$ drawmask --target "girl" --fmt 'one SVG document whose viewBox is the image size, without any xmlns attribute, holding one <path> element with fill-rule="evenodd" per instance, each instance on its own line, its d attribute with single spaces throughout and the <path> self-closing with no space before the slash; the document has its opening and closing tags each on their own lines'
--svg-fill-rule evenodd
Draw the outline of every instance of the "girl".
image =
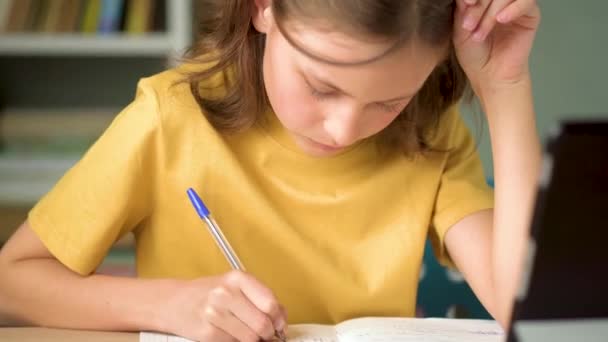
<svg viewBox="0 0 608 342">
<path fill-rule="evenodd" d="M 485 307 L 503 326 L 507 326 L 521 264 L 540 154 L 535 128 L 528 59 L 539 20 L 539 9 L 533 0 L 216 0 L 200 6 L 208 13 L 201 24 L 201 37 L 187 64 L 141 81 L 134 102 L 124 109 L 93 147 L 34 208 L 0 254 L 0 306 L 5 315 L 39 325 L 73 328 L 164 331 L 203 341 L 250 341 L 272 338 L 274 331 L 299 322 L 334 323 L 357 316 L 413 316 L 418 276 L 426 237 L 430 235 L 440 261 L 459 268 Z M 468 80 L 489 121 L 495 167 L 495 196 L 486 188 L 474 144 L 456 109 Z M 250 273 L 232 272 L 185 196 L 189 186 L 197 189 Z M 128 232 L 136 234 L 138 280 L 93 274 L 114 241 Z"/>
</svg>

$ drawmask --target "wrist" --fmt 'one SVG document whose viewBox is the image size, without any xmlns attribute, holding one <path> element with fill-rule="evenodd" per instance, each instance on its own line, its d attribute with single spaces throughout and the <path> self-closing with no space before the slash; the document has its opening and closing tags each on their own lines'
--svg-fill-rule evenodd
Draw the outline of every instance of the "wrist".
<svg viewBox="0 0 608 342">
<path fill-rule="evenodd" d="M 529 79 L 523 79 L 517 82 L 505 84 L 496 84 L 484 88 L 477 93 L 479 101 L 488 120 L 492 120 L 496 116 L 508 116 L 501 119 L 516 119 L 522 116 L 534 115 L 534 106 L 531 80 Z"/>
<path fill-rule="evenodd" d="M 172 302 L 171 297 L 178 292 L 182 282 L 178 280 L 166 279 L 161 279 L 157 280 L 150 280 L 150 285 L 146 287 L 147 293 L 141 298 L 143 299 L 141 308 L 136 310 L 135 317 L 137 324 L 142 330 L 168 332 L 168 324 L 174 310 L 170 304 Z"/>
<path fill-rule="evenodd" d="M 512 103 L 513 101 L 523 97 L 531 99 L 532 89 L 532 83 L 530 75 L 526 74 L 519 78 L 507 81 L 493 82 L 487 82 L 482 86 L 474 88 L 475 92 L 482 104 L 507 103 L 505 104 Z"/>
</svg>

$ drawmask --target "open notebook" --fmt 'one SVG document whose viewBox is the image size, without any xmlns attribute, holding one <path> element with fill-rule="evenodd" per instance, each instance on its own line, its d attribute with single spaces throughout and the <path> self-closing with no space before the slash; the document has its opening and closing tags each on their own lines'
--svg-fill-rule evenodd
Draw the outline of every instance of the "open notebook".
<svg viewBox="0 0 608 342">
<path fill-rule="evenodd" d="M 503 331 L 496 322 L 487 320 L 472 320 L 429 318 L 425 319 L 407 318 L 390 318 L 369 317 L 348 320 L 336 325 L 301 324 L 290 325 L 287 331 L 288 341 L 296 342 L 399 342 L 420 341 L 455 342 L 459 341 L 476 342 L 498 342 L 504 339 Z M 156 333 L 142 332 L 140 336 L 140 342 L 188 342 L 189 340 L 183 338 Z"/>
</svg>

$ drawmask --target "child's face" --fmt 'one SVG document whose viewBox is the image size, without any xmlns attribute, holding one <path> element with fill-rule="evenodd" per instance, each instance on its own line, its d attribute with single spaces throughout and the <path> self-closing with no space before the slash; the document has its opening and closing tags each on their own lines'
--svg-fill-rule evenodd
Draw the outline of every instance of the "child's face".
<svg viewBox="0 0 608 342">
<path fill-rule="evenodd" d="M 363 139 L 378 133 L 391 123 L 417 92 L 435 67 L 441 60 L 445 52 L 439 49 L 431 49 L 418 44 L 409 44 L 374 62 L 357 66 L 332 65 L 309 57 L 290 44 L 275 25 L 271 24 L 267 31 L 263 70 L 265 85 L 271 105 L 278 118 L 304 152 L 314 156 L 331 156 Z M 322 31 L 309 26 L 286 25 L 290 38 L 308 52 L 328 60 L 351 62 L 366 60 L 379 55 L 391 47 L 389 43 L 357 40 L 341 33 Z"/>
</svg>

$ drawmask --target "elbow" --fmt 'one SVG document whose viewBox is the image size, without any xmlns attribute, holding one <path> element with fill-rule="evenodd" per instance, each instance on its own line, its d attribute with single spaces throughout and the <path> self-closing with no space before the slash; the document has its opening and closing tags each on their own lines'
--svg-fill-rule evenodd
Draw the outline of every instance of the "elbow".
<svg viewBox="0 0 608 342">
<path fill-rule="evenodd" d="M 487 293 L 487 295 L 479 298 L 482 304 L 486 310 L 497 323 L 506 331 L 509 327 L 513 306 L 513 300 L 511 296 L 505 296 L 500 294 L 505 292 L 497 291 L 496 287 L 492 285 L 492 291 Z"/>
<path fill-rule="evenodd" d="M 500 326 L 505 332 L 509 329 L 510 319 L 510 315 L 499 314 L 499 315 L 494 316 L 495 319 Z"/>
<path fill-rule="evenodd" d="M 487 310 L 495 321 L 500 325 L 502 329 L 506 331 L 509 329 L 512 311 L 512 302 L 505 300 L 501 300 L 501 298 L 495 298 L 491 306 Z"/>
<path fill-rule="evenodd" d="M 14 269 L 16 261 L 10 260 L 2 248 L 0 251 L 0 327 L 7 326 L 20 326 L 25 325 L 25 320 L 19 319 L 16 310 L 16 305 L 13 292 L 11 289 L 14 288 L 13 283 L 14 276 L 11 270 Z"/>
<path fill-rule="evenodd" d="M 5 326 L 9 325 L 10 321 L 8 317 L 11 313 L 10 308 L 8 289 L 8 283 L 10 282 L 11 278 L 9 270 L 10 263 L 7 259 L 3 254 L 0 248 L 0 326 Z"/>
</svg>

